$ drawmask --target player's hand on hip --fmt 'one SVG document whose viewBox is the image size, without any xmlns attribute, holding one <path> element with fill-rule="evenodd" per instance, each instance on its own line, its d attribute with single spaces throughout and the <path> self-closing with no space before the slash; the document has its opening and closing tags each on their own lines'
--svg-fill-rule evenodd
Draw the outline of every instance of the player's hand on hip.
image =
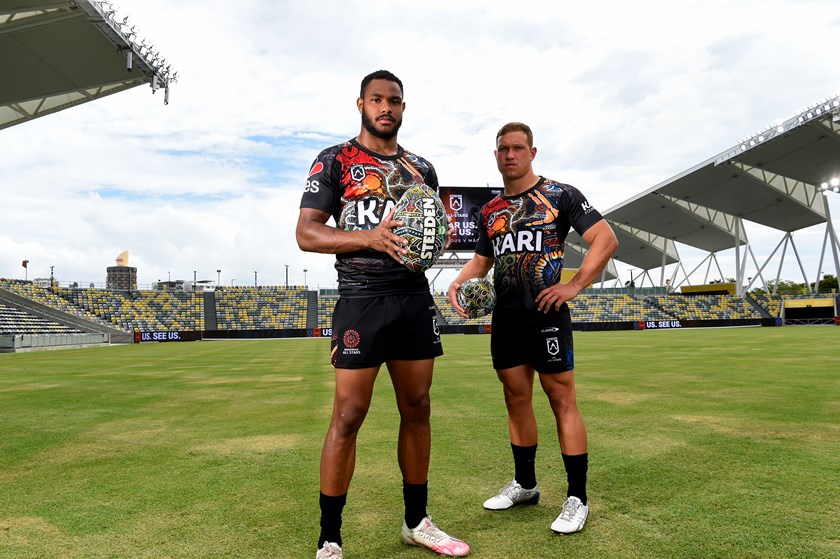
<svg viewBox="0 0 840 559">
<path fill-rule="evenodd" d="M 567 283 L 558 283 L 541 291 L 536 298 L 537 307 L 540 312 L 548 313 L 551 310 L 559 310 L 563 303 L 574 298 L 577 294 L 572 286 Z"/>
</svg>

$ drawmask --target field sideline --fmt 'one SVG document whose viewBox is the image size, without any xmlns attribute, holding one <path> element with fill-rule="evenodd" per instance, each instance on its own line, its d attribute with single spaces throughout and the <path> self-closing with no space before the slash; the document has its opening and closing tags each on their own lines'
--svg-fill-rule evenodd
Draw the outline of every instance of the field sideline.
<svg viewBox="0 0 840 559">
<path fill-rule="evenodd" d="M 575 333 L 578 397 L 589 430 L 591 518 L 583 533 L 561 538 L 548 529 L 565 497 L 565 478 L 549 406 L 537 386 L 534 392 L 541 436 L 536 468 L 543 493 L 540 505 L 491 513 L 480 504 L 513 477 L 502 390 L 489 363 L 489 336 L 445 336 L 446 355 L 438 360 L 432 392 L 433 438 L 429 511 L 440 526 L 472 544 L 472 557 L 529 559 L 535 557 L 638 558 L 840 558 L 840 327 L 801 327 Z M 331 409 L 333 380 L 326 338 L 149 344 L 0 355 L 0 559 L 312 558 L 318 531 L 318 460 Z M 397 415 L 389 379 L 384 371 L 377 382 L 372 409 L 360 434 L 357 467 L 344 517 L 345 558 L 432 558 L 438 555 L 400 543 L 401 483 L 396 461 Z"/>
</svg>

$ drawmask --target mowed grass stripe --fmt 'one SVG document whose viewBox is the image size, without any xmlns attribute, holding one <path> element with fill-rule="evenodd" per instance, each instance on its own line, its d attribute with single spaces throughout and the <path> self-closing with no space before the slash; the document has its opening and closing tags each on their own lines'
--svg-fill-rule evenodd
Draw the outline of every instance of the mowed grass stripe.
<svg viewBox="0 0 840 559">
<path fill-rule="evenodd" d="M 698 557 L 831 558 L 840 556 L 840 330 L 829 326 L 668 331 L 576 333 L 577 396 L 589 429 L 591 519 L 582 534 L 559 538 L 548 529 L 565 497 L 565 477 L 551 412 L 537 385 L 534 402 L 541 433 L 537 470 L 543 494 L 539 505 L 494 513 L 483 510 L 480 503 L 510 479 L 512 466 L 501 387 L 490 365 L 488 336 L 446 336 L 446 355 L 437 362 L 433 390 L 433 440 L 429 511 L 441 526 L 471 543 L 474 557 L 500 558 L 549 556 L 694 558 Z M 0 558 L 312 558 L 318 531 L 318 461 L 332 406 L 333 377 L 326 338 L 153 344 L 0 355 Z M 346 557 L 432 557 L 432 553 L 404 546 L 399 539 L 402 511 L 401 480 L 395 457 L 398 417 L 388 375 L 383 371 L 375 389 L 373 405 L 359 437 L 357 468 L 344 516 Z"/>
</svg>

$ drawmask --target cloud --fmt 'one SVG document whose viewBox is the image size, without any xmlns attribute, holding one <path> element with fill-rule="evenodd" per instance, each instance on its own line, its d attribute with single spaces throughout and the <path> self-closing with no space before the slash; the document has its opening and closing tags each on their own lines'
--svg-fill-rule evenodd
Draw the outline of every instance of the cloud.
<svg viewBox="0 0 840 559">
<path fill-rule="evenodd" d="M 361 77 L 373 70 L 388 67 L 403 79 L 407 105 L 400 143 L 432 161 L 444 186 L 500 186 L 492 154 L 495 132 L 508 120 L 531 123 L 539 152 L 535 167 L 538 173 L 579 186 L 603 211 L 729 148 L 745 136 L 840 90 L 840 69 L 824 62 L 835 50 L 840 23 L 832 1 L 595 2 L 586 5 L 524 0 L 508 11 L 477 0 L 407 4 L 380 0 L 307 3 L 229 2 L 218 0 L 115 0 L 121 17 L 126 15 L 180 73 L 168 106 L 145 86 L 1 131 L 0 277 L 22 277 L 21 259 L 30 259 L 29 277 L 48 276 L 51 265 L 60 281 L 104 284 L 105 270 L 122 250 L 129 250 L 142 287 L 165 277 L 244 283 L 278 284 L 302 282 L 327 288 L 336 285 L 332 256 L 302 253 L 293 238 L 298 206 L 308 168 L 320 149 L 356 135 L 360 126 L 354 105 Z M 782 234 L 749 225 L 756 252 L 770 253 Z M 804 231 L 801 249 L 815 270 L 821 232 Z M 685 248 L 683 255 L 689 270 L 706 257 Z M 445 289 L 454 272 L 446 271 L 436 277 L 436 289 Z M 840 199 L 831 198 L 833 216 L 840 216 Z"/>
</svg>

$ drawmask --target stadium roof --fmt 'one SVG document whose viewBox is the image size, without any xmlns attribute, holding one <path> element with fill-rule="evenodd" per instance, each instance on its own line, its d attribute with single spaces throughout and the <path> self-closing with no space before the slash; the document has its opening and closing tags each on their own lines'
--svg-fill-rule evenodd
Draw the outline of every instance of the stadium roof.
<svg viewBox="0 0 840 559">
<path fill-rule="evenodd" d="M 788 233 L 826 222 L 825 202 L 822 191 L 827 183 L 840 177 L 840 98 L 836 97 L 821 102 L 785 121 L 753 135 L 730 149 L 604 212 L 619 236 L 620 246 L 614 258 L 637 268 L 648 270 L 678 261 L 673 240 L 709 252 L 715 252 L 736 247 L 736 237 L 746 244 L 739 222 L 743 219 Z M 574 232 L 569 238 L 569 243 L 584 244 Z"/>
<path fill-rule="evenodd" d="M 96 0 L 3 0 L 0 6 L 0 130 L 20 123 L 144 84 L 152 84 L 153 89 L 163 88 L 168 102 L 168 85 L 177 78 L 157 52 L 143 41 L 138 44 L 135 28 L 129 25 L 127 17 L 118 19 L 110 3 Z"/>
</svg>

